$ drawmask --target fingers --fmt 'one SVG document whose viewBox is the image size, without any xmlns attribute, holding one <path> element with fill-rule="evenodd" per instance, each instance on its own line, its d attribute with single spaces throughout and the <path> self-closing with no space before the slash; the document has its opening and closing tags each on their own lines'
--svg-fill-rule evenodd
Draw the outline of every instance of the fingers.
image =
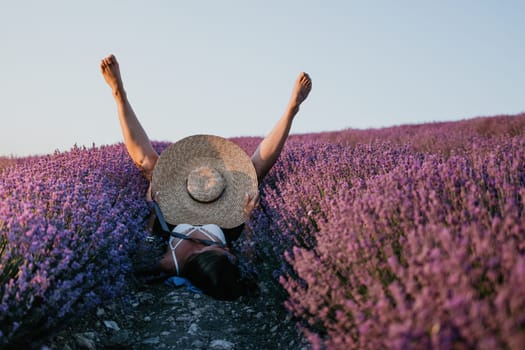
<svg viewBox="0 0 525 350">
<path fill-rule="evenodd" d="M 301 74 L 301 80 L 300 80 L 302 85 L 306 86 L 307 88 L 311 89 L 312 83 L 312 81 L 310 77 L 307 73 L 303 72 Z"/>
<path fill-rule="evenodd" d="M 248 193 L 246 193 L 244 198 L 243 205 L 243 213 L 246 220 L 250 215 L 251 213 L 250 204 L 250 197 Z"/>
<path fill-rule="evenodd" d="M 304 72 L 301 72 L 299 75 L 299 81 L 302 82 L 307 82 L 307 81 L 311 82 L 311 78 L 308 73 Z"/>
<path fill-rule="evenodd" d="M 297 80 L 296 84 L 299 85 L 299 94 L 302 100 L 305 100 L 311 90 L 312 86 L 312 81 L 309 75 L 305 72 L 301 72 L 298 77 Z"/>
<path fill-rule="evenodd" d="M 158 202 L 158 200 L 160 196 L 160 191 L 155 191 L 157 192 L 151 193 L 151 199 L 154 201 Z"/>
<path fill-rule="evenodd" d="M 243 208 L 246 208 L 248 206 L 250 199 L 250 197 L 248 193 L 246 193 L 244 199 L 243 204 Z"/>
<path fill-rule="evenodd" d="M 113 64 L 118 64 L 116 58 L 113 54 L 110 54 L 110 55 L 102 59 L 100 64 L 101 68 L 101 69 L 105 69 L 109 66 Z"/>
<path fill-rule="evenodd" d="M 244 198 L 244 202 L 243 205 L 246 206 L 249 204 L 258 204 L 258 203 L 260 199 L 260 194 L 258 193 L 256 193 L 253 197 L 249 195 L 251 194 L 246 193 Z"/>
<path fill-rule="evenodd" d="M 260 199 L 260 194 L 257 192 L 255 196 L 252 198 L 251 203 L 252 203 L 254 208 L 259 205 Z"/>
<path fill-rule="evenodd" d="M 247 192 L 244 197 L 243 212 L 247 220 L 251 214 L 251 213 L 255 207 L 259 204 L 260 197 L 259 193 L 256 193 L 252 198 Z"/>
</svg>

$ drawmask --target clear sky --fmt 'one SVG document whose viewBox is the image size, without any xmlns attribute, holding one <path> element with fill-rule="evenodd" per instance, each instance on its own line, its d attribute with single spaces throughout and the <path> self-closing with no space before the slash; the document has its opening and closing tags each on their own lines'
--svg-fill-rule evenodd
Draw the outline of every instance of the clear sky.
<svg viewBox="0 0 525 350">
<path fill-rule="evenodd" d="M 100 59 L 113 52 L 119 60 L 128 96 L 151 140 L 173 141 L 195 133 L 209 133 L 225 136 L 264 136 L 281 115 L 288 101 L 293 82 L 300 71 L 310 72 L 313 82 L 312 92 L 294 123 L 292 134 L 461 119 L 481 116 L 525 112 L 525 1 L 239 1 L 125 1 L 121 0 L 59 1 L 0 1 L 0 155 L 47 154 L 55 150 L 68 151 L 73 145 L 112 144 L 122 140 L 115 104 L 99 70 Z"/>
</svg>

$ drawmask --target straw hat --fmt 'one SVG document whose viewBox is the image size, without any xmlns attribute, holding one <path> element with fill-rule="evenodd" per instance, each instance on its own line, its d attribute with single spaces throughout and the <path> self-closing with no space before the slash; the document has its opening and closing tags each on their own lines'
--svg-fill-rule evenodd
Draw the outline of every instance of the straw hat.
<svg viewBox="0 0 525 350">
<path fill-rule="evenodd" d="M 183 139 L 167 147 L 161 154 L 153 171 L 152 184 L 152 193 L 153 197 L 159 205 L 167 222 L 174 225 L 185 223 L 194 225 L 215 224 L 223 228 L 232 228 L 244 223 L 243 206 L 246 192 L 252 197 L 257 193 L 257 175 L 250 157 L 236 144 L 224 138 L 211 135 L 195 135 Z"/>
</svg>

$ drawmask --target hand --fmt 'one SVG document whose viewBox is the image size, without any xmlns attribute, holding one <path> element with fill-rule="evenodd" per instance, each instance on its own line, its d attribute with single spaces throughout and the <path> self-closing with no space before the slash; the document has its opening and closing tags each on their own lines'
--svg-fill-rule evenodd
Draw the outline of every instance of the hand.
<svg viewBox="0 0 525 350">
<path fill-rule="evenodd" d="M 259 200 L 260 198 L 259 193 L 256 193 L 255 196 L 251 197 L 247 192 L 244 199 L 243 210 L 245 221 L 246 219 L 247 221 L 255 207 L 259 204 Z"/>
</svg>

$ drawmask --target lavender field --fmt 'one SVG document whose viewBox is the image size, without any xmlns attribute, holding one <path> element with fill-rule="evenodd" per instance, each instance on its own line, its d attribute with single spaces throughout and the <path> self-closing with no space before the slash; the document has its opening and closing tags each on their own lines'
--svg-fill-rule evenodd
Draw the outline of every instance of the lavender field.
<svg viewBox="0 0 525 350">
<path fill-rule="evenodd" d="M 405 126 L 373 130 L 349 130 L 291 137 L 279 161 L 261 185 L 261 201 L 237 247 L 258 272 L 261 279 L 275 280 L 275 295 L 293 315 L 314 349 L 525 349 L 525 136 L 525 114 L 451 122 Z M 50 331 L 122 293 L 131 275 L 134 248 L 145 236 L 144 224 L 150 209 L 144 197 L 147 185 L 133 165 L 121 144 L 73 150 L 0 165 L 0 248 L 0 347 Z M 259 138 L 235 138 L 247 152 L 252 152 Z M 168 144 L 155 143 L 159 152 Z"/>
</svg>

